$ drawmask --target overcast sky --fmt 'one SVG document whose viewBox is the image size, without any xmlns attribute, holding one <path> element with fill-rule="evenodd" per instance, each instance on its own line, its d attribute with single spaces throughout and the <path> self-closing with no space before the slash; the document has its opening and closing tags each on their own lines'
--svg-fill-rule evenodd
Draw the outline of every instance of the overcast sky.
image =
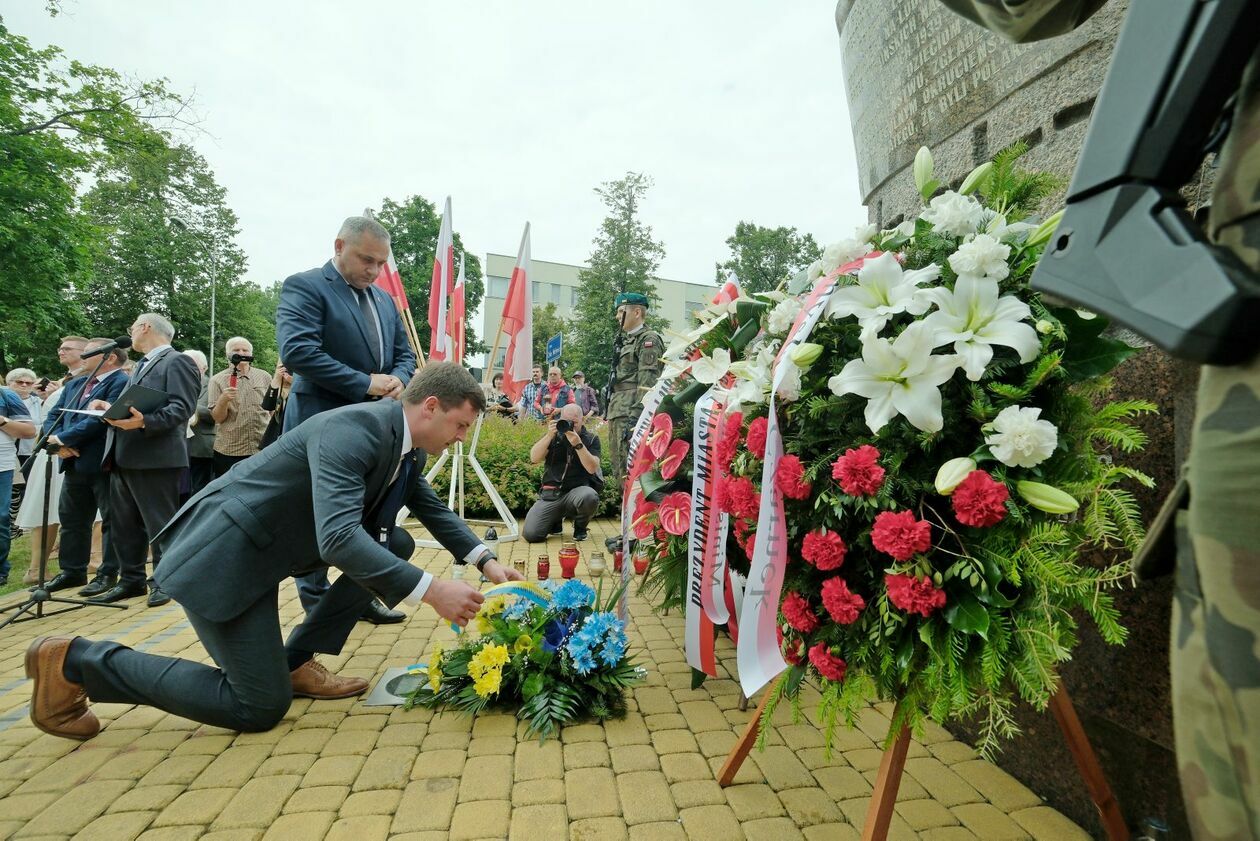
<svg viewBox="0 0 1260 841">
<path fill-rule="evenodd" d="M 472 253 L 515 253 L 524 221 L 531 220 L 534 259 L 585 263 L 604 208 L 591 188 L 635 169 L 656 180 L 641 214 L 666 249 L 661 276 L 709 283 L 737 221 L 794 226 L 827 244 L 866 220 L 860 203 L 832 0 L 687 0 L 642 0 L 628 4 L 561 2 L 409 2 L 92 0 L 65 0 L 62 15 L 49 18 L 41 0 L 20 0 L 2 6 L 6 24 L 38 45 L 57 44 L 74 57 L 144 78 L 167 77 L 177 91 L 192 93 L 204 133 L 194 138 L 240 218 L 240 244 L 248 258 L 247 278 L 265 285 L 327 260 L 340 219 L 381 201 L 420 194 L 437 204 L 451 194 L 455 227 Z"/>
</svg>

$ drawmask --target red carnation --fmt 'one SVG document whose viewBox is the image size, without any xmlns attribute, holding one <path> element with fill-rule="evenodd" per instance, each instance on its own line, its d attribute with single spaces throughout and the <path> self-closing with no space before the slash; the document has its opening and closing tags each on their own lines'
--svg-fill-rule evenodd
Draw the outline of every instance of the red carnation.
<svg viewBox="0 0 1260 841">
<path fill-rule="evenodd" d="M 741 544 L 747 558 L 752 559 L 754 555 L 756 534 L 755 531 L 748 531 L 744 540 Z"/>
<path fill-rule="evenodd" d="M 652 533 L 654 521 L 653 517 L 658 509 L 657 504 L 652 502 L 644 502 L 635 509 L 635 514 L 631 524 L 632 531 L 637 539 L 642 540 L 646 538 Z"/>
<path fill-rule="evenodd" d="M 722 435 L 716 447 L 716 459 L 719 466 L 724 470 L 728 469 L 741 443 L 742 413 L 738 412 L 733 412 L 724 419 L 722 429 Z"/>
<path fill-rule="evenodd" d="M 945 605 L 946 596 L 944 591 L 936 588 L 929 577 L 925 575 L 921 580 L 906 574 L 895 575 L 891 574 L 884 576 L 889 598 L 893 605 L 908 613 L 917 613 L 927 618 L 931 613 Z"/>
<path fill-rule="evenodd" d="M 849 449 L 832 465 L 832 475 L 840 484 L 843 491 L 850 496 L 873 496 L 882 485 L 886 470 L 877 463 L 880 453 L 878 449 L 870 445 L 864 445 L 856 449 Z"/>
<path fill-rule="evenodd" d="M 662 501 L 660 505 L 659 514 L 662 527 L 667 533 L 675 535 L 683 535 L 688 531 L 690 523 L 691 507 L 691 495 L 684 491 L 669 493 Z"/>
<path fill-rule="evenodd" d="M 807 600 L 796 592 L 789 592 L 783 601 L 781 610 L 785 619 L 792 628 L 803 634 L 807 634 L 817 629 L 820 624 L 819 619 L 810 606 Z"/>
<path fill-rule="evenodd" d="M 843 564 L 847 550 L 846 544 L 838 533 L 829 531 L 824 528 L 808 532 L 804 537 L 801 553 L 802 557 L 820 570 L 827 571 L 837 569 Z"/>
<path fill-rule="evenodd" d="M 659 467 L 662 478 L 667 479 L 673 479 L 682 465 L 690 449 L 690 443 L 683 439 L 677 439 L 670 444 L 661 460 Z"/>
<path fill-rule="evenodd" d="M 735 517 L 755 520 L 759 517 L 760 501 L 760 495 L 756 490 L 751 479 L 744 477 L 729 477 L 722 483 L 723 493 L 723 506 L 725 511 Z"/>
<path fill-rule="evenodd" d="M 1007 514 L 1005 503 L 1009 496 L 1009 491 L 1005 485 L 996 481 L 984 470 L 973 470 L 962 482 L 957 485 L 951 497 L 955 514 L 959 522 L 965 525 L 979 527 L 987 527 L 998 524 Z"/>
<path fill-rule="evenodd" d="M 871 535 L 873 547 L 900 561 L 907 561 L 917 553 L 928 551 L 931 545 L 931 528 L 928 522 L 916 519 L 913 513 L 909 511 L 894 512 L 885 511 L 876 516 Z"/>
<path fill-rule="evenodd" d="M 750 422 L 746 442 L 749 450 L 757 459 L 764 459 L 768 426 L 768 419 L 764 417 L 758 417 Z"/>
<path fill-rule="evenodd" d="M 799 458 L 794 455 L 784 455 L 776 466 L 775 477 L 776 485 L 785 496 L 792 499 L 801 500 L 808 498 L 812 488 L 811 484 L 804 479 L 804 468 Z"/>
<path fill-rule="evenodd" d="M 835 576 L 826 580 L 822 586 L 822 599 L 825 609 L 836 622 L 843 625 L 847 625 L 855 622 L 866 603 L 861 596 L 850 591 L 844 579 L 839 576 Z"/>
<path fill-rule="evenodd" d="M 799 665 L 805 661 L 806 655 L 804 641 L 798 638 L 786 639 L 784 634 L 782 625 L 776 625 L 776 632 L 778 641 L 783 658 L 790 665 Z"/>
<path fill-rule="evenodd" d="M 818 671 L 823 678 L 838 682 L 844 679 L 847 666 L 844 660 L 832 654 L 824 643 L 819 642 L 809 649 L 808 655 L 811 663 Z"/>
</svg>

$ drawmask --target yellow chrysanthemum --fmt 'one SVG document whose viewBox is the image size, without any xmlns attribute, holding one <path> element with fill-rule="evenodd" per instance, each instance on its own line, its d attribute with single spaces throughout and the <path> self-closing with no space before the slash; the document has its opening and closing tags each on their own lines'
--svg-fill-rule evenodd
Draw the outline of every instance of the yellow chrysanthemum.
<svg viewBox="0 0 1260 841">
<path fill-rule="evenodd" d="M 476 630 L 483 635 L 488 635 L 493 632 L 494 628 L 493 624 L 490 618 L 483 614 L 478 614 L 475 619 Z"/>
<path fill-rule="evenodd" d="M 513 647 L 514 653 L 522 653 L 527 652 L 533 648 L 533 639 L 527 634 L 522 634 L 516 641 Z"/>
<path fill-rule="evenodd" d="M 495 616 L 503 612 L 507 608 L 508 598 L 505 596 L 494 596 L 484 601 L 480 613 L 490 617 Z"/>
<path fill-rule="evenodd" d="M 441 646 L 437 644 L 432 653 L 428 665 L 428 682 L 432 689 L 435 693 L 439 690 L 441 682 L 441 668 L 443 652 Z"/>
<path fill-rule="evenodd" d="M 470 658 L 468 666 L 469 675 L 475 680 L 480 676 L 507 663 L 509 657 L 507 647 L 503 645 L 495 645 L 491 643 L 485 643 L 479 651 Z"/>
<path fill-rule="evenodd" d="M 490 695 L 498 692 L 501 684 L 501 670 L 496 668 L 487 671 L 479 677 L 474 680 L 474 688 L 478 695 L 484 698 Z"/>
</svg>

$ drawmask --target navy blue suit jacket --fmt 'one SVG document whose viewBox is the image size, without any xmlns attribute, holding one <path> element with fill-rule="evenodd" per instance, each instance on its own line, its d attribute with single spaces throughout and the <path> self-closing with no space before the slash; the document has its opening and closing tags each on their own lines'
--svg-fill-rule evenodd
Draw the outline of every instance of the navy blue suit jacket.
<svg viewBox="0 0 1260 841">
<path fill-rule="evenodd" d="M 68 414 L 55 433 L 65 446 L 78 450 L 81 456 L 61 460 L 60 472 L 73 471 L 77 473 L 100 473 L 105 449 L 106 434 L 109 428 L 100 418 L 84 415 Z M 59 406 L 45 418 L 43 429 L 46 433 L 57 420 L 62 408 L 80 408 L 83 401 L 83 388 L 86 383 L 86 374 L 72 379 L 64 385 L 65 399 L 71 400 L 71 405 Z M 128 376 L 125 371 L 114 371 L 88 395 L 89 400 L 100 399 L 113 403 L 126 387 Z"/>
<path fill-rule="evenodd" d="M 406 386 L 416 369 L 416 359 L 410 347 L 400 314 L 388 295 L 374 285 L 367 288 L 379 318 L 385 359 L 377 360 L 378 349 L 369 340 L 369 328 L 353 291 L 330 261 L 322 267 L 290 276 L 283 284 L 277 314 L 277 335 L 281 360 L 294 377 L 284 419 L 285 432 L 322 411 L 365 401 L 372 373 L 392 374 Z"/>
</svg>

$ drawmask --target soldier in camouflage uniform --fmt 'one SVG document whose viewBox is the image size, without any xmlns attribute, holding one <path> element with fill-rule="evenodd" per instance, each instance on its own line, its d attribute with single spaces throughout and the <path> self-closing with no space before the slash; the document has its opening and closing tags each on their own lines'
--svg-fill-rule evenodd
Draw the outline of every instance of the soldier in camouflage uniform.
<svg viewBox="0 0 1260 841">
<path fill-rule="evenodd" d="M 1172 623 L 1172 686 L 1177 760 L 1189 821 L 1197 841 L 1260 841 L 1260 355 L 1245 365 L 1202 367 L 1188 473 L 1191 491 L 1189 509 L 1178 514 L 1178 571 Z M 1255 54 L 1244 73 L 1230 132 L 1221 152 L 1208 224 L 1208 237 L 1236 253 L 1249 268 L 1260 274 L 1260 53 Z M 1094 13 L 1106 0 L 943 0 L 951 9 L 1016 41 L 1034 40 L 1067 32 Z"/>
<path fill-rule="evenodd" d="M 606 417 L 610 423 L 609 446 L 613 481 L 618 487 L 623 483 L 626 468 L 626 440 L 641 412 L 643 396 L 655 385 L 663 370 L 662 356 L 664 348 L 661 336 L 643 323 L 649 306 L 647 297 L 638 293 L 622 293 L 615 299 L 616 315 L 622 330 L 625 334 L 613 369 L 612 392 L 609 398 Z"/>
</svg>

